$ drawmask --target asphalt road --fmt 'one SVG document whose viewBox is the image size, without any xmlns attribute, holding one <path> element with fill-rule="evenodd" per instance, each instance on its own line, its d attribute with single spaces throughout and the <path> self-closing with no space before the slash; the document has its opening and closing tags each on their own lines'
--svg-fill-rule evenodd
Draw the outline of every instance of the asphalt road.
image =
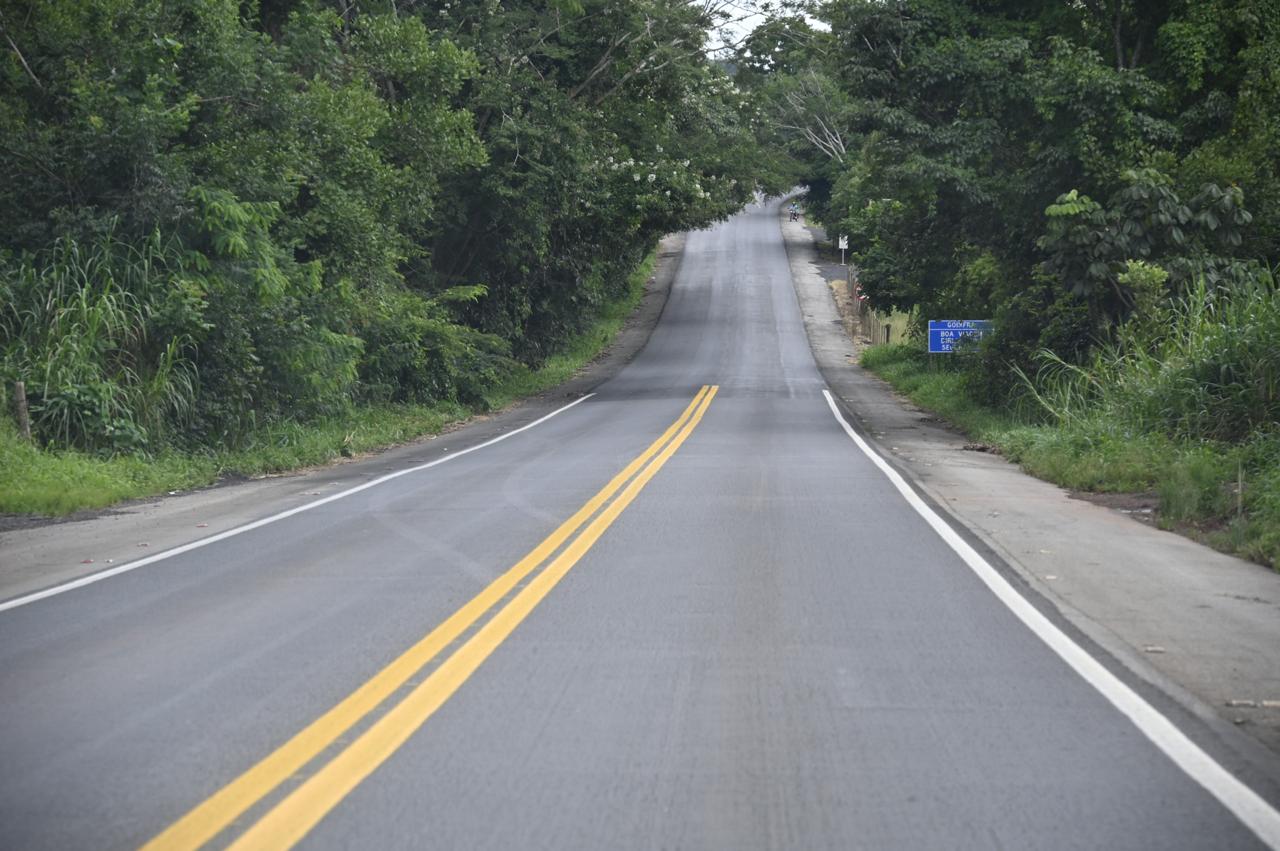
<svg viewBox="0 0 1280 851">
<path fill-rule="evenodd" d="M 0 848 L 23 849 L 235 847 L 372 848 L 798 848 L 1256 848 L 1275 811 L 1206 787 L 1174 761 L 1198 765 L 1179 743 L 1160 745 L 1018 617 L 909 502 L 836 420 L 808 346 L 779 233 L 777 203 L 753 207 L 714 230 L 690 234 L 668 305 L 644 352 L 592 396 L 507 439 L 103 581 L 0 612 Z M 1254 806 L 1253 830 L 1229 810 Z"/>
</svg>

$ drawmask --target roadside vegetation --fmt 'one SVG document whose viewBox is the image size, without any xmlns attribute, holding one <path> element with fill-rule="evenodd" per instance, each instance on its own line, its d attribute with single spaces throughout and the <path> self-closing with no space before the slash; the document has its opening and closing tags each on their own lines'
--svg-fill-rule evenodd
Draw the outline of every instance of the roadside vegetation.
<svg viewBox="0 0 1280 851">
<path fill-rule="evenodd" d="M 1111 342 L 1097 346 L 1088 360 L 1076 365 L 1045 351 L 1035 375 L 1020 374 L 1024 390 L 1013 407 L 992 407 L 974 389 L 976 353 L 953 356 L 928 355 L 918 344 L 870 347 L 861 361 L 921 406 L 940 414 L 981 443 L 991 446 L 1039 477 L 1080 491 L 1152 494 L 1161 526 L 1186 532 L 1216 547 L 1280 569 L 1280 288 L 1267 276 L 1247 288 L 1210 292 L 1201 283 L 1145 319 L 1134 319 L 1117 329 Z"/>
<path fill-rule="evenodd" d="M 283 419 L 250 432 L 235 448 L 180 451 L 92 453 L 76 449 L 42 449 L 20 438 L 11 420 L 0 417 L 0 513 L 35 513 L 54 516 L 103 507 L 125 500 L 206 486 L 226 477 L 251 477 L 318 465 L 434 434 L 474 414 L 489 411 L 563 383 L 607 347 L 638 304 L 656 261 L 655 251 L 628 277 L 626 292 L 600 309 L 598 317 L 582 332 L 569 339 L 561 351 L 536 368 L 517 364 L 502 382 L 490 388 L 484 399 L 470 406 L 448 401 L 429 404 L 390 404 L 354 406 L 345 412 L 304 422 Z"/>
<path fill-rule="evenodd" d="M 635 295 L 631 274 L 663 234 L 704 226 L 738 209 L 754 190 L 751 107 L 708 55 L 708 32 L 726 17 L 717 5 L 665 0 L 563 2 L 339 3 L 328 0 L 212 0 L 194 3 L 58 0 L 5 6 L 0 22 L 0 402 L 4 402 L 4 510 L 62 511 L 232 472 L 249 474 L 303 464 L 432 430 L 468 411 L 485 410 L 563 379 L 602 345 Z M 16 447 L 9 421 L 18 380 L 30 401 L 33 447 Z M 60 493 L 70 481 L 99 482 L 91 499 Z"/>
<path fill-rule="evenodd" d="M 1274 565 L 1277 557 L 1277 327 L 1274 269 L 1280 250 L 1280 0 L 978 2 L 971 0 L 827 0 L 808 9 L 826 28 L 783 6 L 732 50 L 712 59 L 708 35 L 733 6 L 677 0 L 338 2 L 331 0 L 57 0 L 8 5 L 0 19 L 0 364 L 0 510 L 62 512 L 241 474 L 271 472 L 405 439 L 564 379 L 609 337 L 635 294 L 632 273 L 662 234 L 705 226 L 739 209 L 757 187 L 778 193 L 803 184 L 807 214 L 833 234 L 847 235 L 863 295 L 880 315 L 994 320 L 995 332 L 974 352 L 937 365 L 910 347 L 871 353 L 869 362 L 1032 470 L 1079 489 L 1156 492 L 1163 516 Z M 30 401 L 33 443 L 21 444 L 9 417 L 18 380 Z"/>
<path fill-rule="evenodd" d="M 1219 545 L 1276 566 L 1280 559 L 1280 326 L 1273 267 L 1280 257 L 1280 8 L 1276 0 L 1210 0 L 1206 2 L 967 2 L 963 0 L 828 0 L 813 11 L 830 29 L 815 28 L 800 16 L 776 19 L 756 30 L 738 53 L 738 82 L 758 96 L 766 119 L 757 125 L 779 185 L 803 184 L 807 213 L 831 234 L 847 234 L 862 293 L 876 312 L 907 311 L 918 323 L 910 346 L 869 350 L 865 362 L 932 408 L 1047 478 L 1081 490 L 1156 493 L 1164 523 L 1190 529 Z M 929 319 L 994 319 L 994 332 L 976 351 L 944 361 L 924 356 L 923 324 Z"/>
</svg>

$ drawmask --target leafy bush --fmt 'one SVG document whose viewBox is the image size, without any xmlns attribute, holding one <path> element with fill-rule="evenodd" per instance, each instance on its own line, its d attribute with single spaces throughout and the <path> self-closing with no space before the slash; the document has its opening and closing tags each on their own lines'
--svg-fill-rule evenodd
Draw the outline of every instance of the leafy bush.
<svg viewBox="0 0 1280 851">
<path fill-rule="evenodd" d="M 360 366 L 361 393 L 370 401 L 421 402 L 448 400 L 474 404 L 510 370 L 509 348 L 501 338 L 480 332 L 450 319 L 447 309 L 449 304 L 474 302 L 485 294 L 482 286 L 452 288 L 430 298 L 402 289 L 387 288 L 362 301 L 355 311 L 354 327 L 365 344 L 365 355 Z"/>
</svg>

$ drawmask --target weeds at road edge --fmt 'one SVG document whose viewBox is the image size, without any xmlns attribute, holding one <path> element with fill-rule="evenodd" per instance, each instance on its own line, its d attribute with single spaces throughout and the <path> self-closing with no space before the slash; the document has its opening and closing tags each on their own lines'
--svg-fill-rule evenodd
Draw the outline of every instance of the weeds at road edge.
<svg viewBox="0 0 1280 851">
<path fill-rule="evenodd" d="M 875 345 L 865 350 L 860 362 L 920 406 L 939 415 L 976 441 L 993 446 L 1033 475 L 1069 489 L 1101 493 L 1153 493 L 1159 498 L 1159 525 L 1186 534 L 1219 549 L 1280 569 L 1280 428 L 1260 428 L 1236 442 L 1172 437 L 1136 428 L 1119 417 L 1084 413 L 1052 423 L 1036 422 L 1034 413 L 998 410 L 978 404 L 966 390 L 964 372 L 937 368 L 915 345 Z"/>
</svg>

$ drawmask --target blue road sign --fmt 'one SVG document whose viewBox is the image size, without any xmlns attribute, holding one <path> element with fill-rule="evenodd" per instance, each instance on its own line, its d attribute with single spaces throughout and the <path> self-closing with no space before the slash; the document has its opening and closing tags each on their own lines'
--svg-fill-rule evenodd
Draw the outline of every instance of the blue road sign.
<svg viewBox="0 0 1280 851">
<path fill-rule="evenodd" d="M 949 353 L 974 346 L 978 340 L 993 330 L 993 323 L 989 320 L 930 320 L 928 324 L 928 353 Z"/>
</svg>

